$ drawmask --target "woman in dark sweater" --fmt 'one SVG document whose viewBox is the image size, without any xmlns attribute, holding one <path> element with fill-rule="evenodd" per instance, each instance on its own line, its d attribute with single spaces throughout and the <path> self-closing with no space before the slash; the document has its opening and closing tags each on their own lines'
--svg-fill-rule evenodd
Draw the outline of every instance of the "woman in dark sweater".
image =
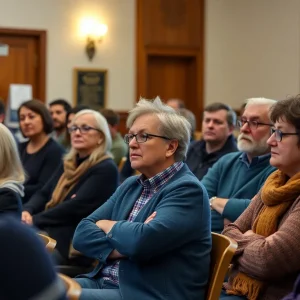
<svg viewBox="0 0 300 300">
<path fill-rule="evenodd" d="M 31 100 L 22 104 L 18 110 L 19 122 L 21 131 L 24 137 L 28 138 L 28 141 L 20 144 L 19 147 L 20 156 L 27 176 L 25 183 L 25 194 L 23 198 L 23 203 L 26 203 L 35 192 L 42 188 L 53 174 L 60 164 L 64 151 L 62 147 L 47 135 L 53 131 L 53 126 L 51 116 L 48 110 L 44 104 L 37 100 Z"/>
<path fill-rule="evenodd" d="M 24 173 L 21 161 L 20 160 L 16 143 L 14 138 L 10 131 L 4 125 L 0 123 L 0 214 L 7 213 L 15 214 L 19 219 L 21 218 L 22 206 L 21 197 L 24 193 L 23 192 Z"/>
<path fill-rule="evenodd" d="M 64 165 L 60 167 L 48 183 L 31 198 L 29 202 L 24 206 L 24 210 L 22 214 L 22 220 L 28 224 L 32 224 L 40 229 L 45 231 L 53 238 L 57 240 L 57 244 L 56 248 L 59 253 L 60 264 L 64 264 L 68 263 L 69 250 L 74 231 L 81 219 L 87 216 L 104 203 L 113 193 L 118 185 L 118 170 L 109 153 L 111 146 L 111 139 L 107 123 L 104 117 L 98 112 L 91 110 L 83 110 L 75 115 L 70 128 L 72 148 L 64 159 Z"/>
</svg>

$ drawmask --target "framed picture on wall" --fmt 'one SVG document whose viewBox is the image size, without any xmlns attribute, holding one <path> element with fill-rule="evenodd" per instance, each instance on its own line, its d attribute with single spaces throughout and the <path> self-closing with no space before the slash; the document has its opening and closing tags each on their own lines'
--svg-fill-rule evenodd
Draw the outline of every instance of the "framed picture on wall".
<svg viewBox="0 0 300 300">
<path fill-rule="evenodd" d="M 73 73 L 73 95 L 74 99 L 73 102 L 74 106 L 79 105 L 85 105 L 92 109 L 98 110 L 106 107 L 107 79 L 107 70 L 99 69 L 74 68 Z"/>
</svg>

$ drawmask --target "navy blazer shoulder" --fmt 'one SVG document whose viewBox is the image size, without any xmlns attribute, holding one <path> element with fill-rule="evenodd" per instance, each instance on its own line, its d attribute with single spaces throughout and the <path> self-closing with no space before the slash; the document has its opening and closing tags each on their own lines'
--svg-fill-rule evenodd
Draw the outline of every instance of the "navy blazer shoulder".
<svg viewBox="0 0 300 300">
<path fill-rule="evenodd" d="M 3 214 L 11 214 L 15 216 L 19 219 L 21 219 L 22 207 L 22 202 L 21 197 L 19 194 L 12 190 L 8 188 L 0 188 L 0 213 Z"/>
</svg>

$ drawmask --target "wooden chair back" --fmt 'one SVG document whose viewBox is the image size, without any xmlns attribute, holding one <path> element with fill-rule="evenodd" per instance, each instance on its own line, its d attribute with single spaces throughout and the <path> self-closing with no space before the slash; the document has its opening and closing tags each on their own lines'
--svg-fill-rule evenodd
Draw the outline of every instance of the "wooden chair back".
<svg viewBox="0 0 300 300">
<path fill-rule="evenodd" d="M 68 300 L 79 300 L 81 293 L 81 287 L 76 281 L 69 277 L 63 274 L 59 273 L 58 274 L 58 275 L 64 283 L 66 288 Z"/>
<path fill-rule="evenodd" d="M 210 278 L 208 286 L 208 290 L 206 300 L 215 300 L 219 299 L 221 292 L 223 283 L 225 278 L 228 271 L 229 266 L 233 256 L 237 248 L 237 243 L 229 238 L 223 235 L 215 233 L 212 233 L 212 244 L 211 257 L 210 274 Z"/>
<path fill-rule="evenodd" d="M 40 233 L 38 233 L 38 234 L 44 243 L 46 248 L 50 253 L 53 252 L 54 249 L 57 243 L 56 240 L 55 240 L 50 237 Z"/>
<path fill-rule="evenodd" d="M 201 140 L 202 136 L 202 132 L 200 131 L 195 131 L 194 134 L 194 140 Z"/>
<path fill-rule="evenodd" d="M 123 157 L 122 158 L 119 163 L 118 168 L 119 172 L 121 172 L 126 161 L 127 161 L 127 157 L 125 156 Z"/>
</svg>

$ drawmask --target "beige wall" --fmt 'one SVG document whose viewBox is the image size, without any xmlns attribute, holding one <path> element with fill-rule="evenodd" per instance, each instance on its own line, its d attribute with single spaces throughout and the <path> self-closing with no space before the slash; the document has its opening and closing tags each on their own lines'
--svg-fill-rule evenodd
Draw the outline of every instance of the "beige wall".
<svg viewBox="0 0 300 300">
<path fill-rule="evenodd" d="M 300 82 L 299 72 L 300 66 L 299 62 L 300 50 L 299 44 L 300 32 L 299 16 L 300 6 L 300 0 L 206 0 L 206 33 L 205 92 L 206 103 L 217 101 L 226 101 L 237 109 L 244 99 L 251 97 L 264 97 L 282 99 L 291 94 L 298 94 Z"/>
<path fill-rule="evenodd" d="M 100 68 L 108 69 L 108 106 L 114 109 L 125 110 L 131 108 L 135 100 L 135 0 L 0 0 L 0 27 L 39 29 L 47 30 L 48 34 L 47 55 L 47 90 L 46 97 L 48 102 L 57 97 L 62 97 L 72 101 L 72 67 Z M 98 45 L 97 52 L 92 62 L 90 62 L 84 52 L 85 42 L 78 29 L 81 18 L 88 16 L 97 17 L 100 22 L 106 23 L 108 27 L 108 32 L 103 42 Z"/>
<path fill-rule="evenodd" d="M 206 0 L 205 40 L 205 104 L 217 101 L 225 101 L 237 109 L 245 98 L 261 96 L 278 99 L 285 98 L 288 94 L 299 94 L 300 77 L 299 73 L 300 69 L 300 24 L 299 20 L 300 0 Z M 72 98 L 72 67 L 82 67 L 103 68 L 108 69 L 108 106 L 114 109 L 123 110 L 131 108 L 135 100 L 135 0 L 0 0 L 0 26 L 36 29 L 44 29 L 48 30 L 47 91 L 47 101 L 59 97 Z M 92 63 L 88 61 L 84 51 L 85 40 L 78 33 L 78 22 L 82 16 L 95 16 L 108 25 L 108 33 L 103 42 L 98 46 L 97 53 Z"/>
</svg>

